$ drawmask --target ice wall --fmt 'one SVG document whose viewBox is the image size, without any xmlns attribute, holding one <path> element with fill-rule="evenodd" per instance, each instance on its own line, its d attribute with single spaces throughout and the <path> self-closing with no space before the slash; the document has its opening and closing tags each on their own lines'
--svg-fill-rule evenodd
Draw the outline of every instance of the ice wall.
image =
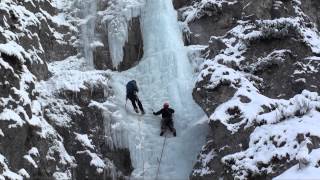
<svg viewBox="0 0 320 180">
<path fill-rule="evenodd" d="M 87 69 L 94 69 L 93 56 L 93 47 L 96 40 L 95 33 L 96 18 L 97 10 L 97 0 L 87 0 L 85 1 L 77 1 L 80 5 L 81 9 L 82 22 L 81 23 L 81 38 L 82 42 L 81 43 L 83 50 L 84 56 L 87 61 Z"/>
<path fill-rule="evenodd" d="M 187 179 L 194 163 L 197 155 L 205 141 L 207 133 L 207 123 L 203 112 L 194 101 L 192 95 L 192 90 L 194 86 L 195 75 L 192 70 L 182 38 L 182 34 L 177 19 L 177 14 L 173 7 L 171 0 L 147 0 L 141 17 L 143 38 L 144 42 L 144 57 L 137 66 L 125 72 L 115 73 L 112 77 L 112 85 L 119 103 L 118 106 L 123 107 L 125 103 L 125 86 L 128 81 L 134 79 L 136 80 L 140 89 L 139 96 L 147 113 L 144 116 L 136 115 L 129 101 L 126 108 L 120 109 L 120 113 L 123 117 L 121 121 L 125 122 L 124 125 L 128 132 L 128 144 L 134 168 L 132 175 L 132 179 L 155 179 L 156 177 L 164 137 L 159 136 L 160 130 L 160 118 L 153 115 L 151 110 L 159 110 L 164 102 L 168 101 L 176 111 L 174 118 L 175 126 L 177 130 L 178 137 L 172 137 L 171 133 L 166 134 L 170 137 L 166 143 L 163 155 L 158 178 L 162 180 L 177 179 Z"/>
<path fill-rule="evenodd" d="M 141 10 L 144 4 L 144 0 L 112 0 L 108 9 L 107 15 L 105 19 L 108 23 L 108 39 L 111 57 L 114 69 L 117 69 L 119 65 L 122 61 L 124 55 L 123 48 L 128 39 L 128 33 L 130 26 L 129 22 L 132 18 L 137 17 L 141 14 Z"/>
</svg>

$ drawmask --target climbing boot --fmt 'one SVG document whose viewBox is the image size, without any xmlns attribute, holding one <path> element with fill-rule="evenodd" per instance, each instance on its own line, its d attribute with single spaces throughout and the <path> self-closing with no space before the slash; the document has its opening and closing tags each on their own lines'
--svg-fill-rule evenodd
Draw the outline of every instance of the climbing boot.
<svg viewBox="0 0 320 180">
<path fill-rule="evenodd" d="M 142 109 L 141 114 L 144 115 L 145 113 L 144 109 L 143 111 Z"/>
<path fill-rule="evenodd" d="M 134 109 L 136 113 L 139 113 L 139 110 L 136 108 Z"/>
<path fill-rule="evenodd" d="M 173 132 L 174 137 L 176 137 L 176 132 Z"/>
<path fill-rule="evenodd" d="M 160 136 L 163 136 L 164 132 L 162 131 L 160 134 Z"/>
</svg>

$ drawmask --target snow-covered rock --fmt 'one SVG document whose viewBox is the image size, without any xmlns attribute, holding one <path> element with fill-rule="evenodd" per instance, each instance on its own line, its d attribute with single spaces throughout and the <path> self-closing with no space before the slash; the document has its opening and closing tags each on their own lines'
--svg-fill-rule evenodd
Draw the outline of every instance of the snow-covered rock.
<svg viewBox="0 0 320 180">
<path fill-rule="evenodd" d="M 307 166 L 311 169 L 320 166 L 311 163 L 309 153 L 314 149 L 319 148 L 319 135 L 312 133 L 318 131 L 316 124 L 319 117 L 319 87 L 318 83 L 320 66 L 318 59 L 320 42 L 319 37 L 317 14 L 313 9 L 320 5 L 315 1 L 247 1 L 201 0 L 191 3 L 187 2 L 179 8 L 181 24 L 186 36 L 185 44 L 199 44 L 208 45 L 202 56 L 207 59 L 201 66 L 201 70 L 193 94 L 194 98 L 210 118 L 209 123 L 212 130 L 207 143 L 202 150 L 191 174 L 191 179 L 204 179 L 221 178 L 230 179 L 271 178 L 277 176 L 297 163 Z M 298 137 L 303 137 L 301 142 Z"/>
<path fill-rule="evenodd" d="M 104 123 L 104 110 L 96 106 L 88 106 L 93 101 L 99 103 L 109 100 L 112 95 L 112 91 L 108 84 L 109 71 L 99 71 L 83 72 L 83 62 L 79 50 L 79 28 L 77 20 L 73 13 L 77 10 L 72 8 L 73 1 L 41 0 L 33 1 L 5 0 L 0 2 L 0 144 L 0 162 L 1 166 L 0 179 L 66 179 L 92 177 L 97 179 L 108 178 L 118 178 L 128 175 L 131 171 L 129 152 L 124 149 L 115 149 L 106 143 Z M 126 159 L 127 166 L 123 166 L 118 159 Z M 90 152 L 85 155 L 79 151 Z M 87 154 L 91 157 L 87 160 Z"/>
</svg>

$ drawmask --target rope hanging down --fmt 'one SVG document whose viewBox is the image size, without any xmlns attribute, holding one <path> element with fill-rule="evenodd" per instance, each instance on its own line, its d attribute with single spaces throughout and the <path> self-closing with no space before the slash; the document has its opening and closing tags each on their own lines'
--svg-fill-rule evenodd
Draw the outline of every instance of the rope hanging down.
<svg viewBox="0 0 320 180">
<path fill-rule="evenodd" d="M 144 166 L 145 166 L 144 152 L 143 147 L 144 149 L 144 139 L 142 134 L 141 127 L 142 122 L 141 117 L 138 117 L 139 124 L 138 122 L 139 127 L 140 139 L 141 146 L 142 156 L 143 165 L 142 163 L 143 168 L 142 177 L 143 175 L 143 180 L 144 180 L 144 176 L 145 170 Z"/>
<path fill-rule="evenodd" d="M 158 166 L 156 178 L 155 180 L 157 180 L 159 175 L 160 167 L 161 162 L 164 150 L 165 145 L 167 138 L 167 137 L 166 135 L 164 141 L 161 154 Z"/>
</svg>

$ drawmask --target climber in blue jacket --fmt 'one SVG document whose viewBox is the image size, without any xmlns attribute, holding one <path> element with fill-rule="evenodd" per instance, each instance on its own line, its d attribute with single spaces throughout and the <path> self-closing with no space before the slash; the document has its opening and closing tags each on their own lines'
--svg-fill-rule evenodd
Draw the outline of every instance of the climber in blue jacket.
<svg viewBox="0 0 320 180">
<path fill-rule="evenodd" d="M 126 88 L 127 92 L 126 99 L 129 99 L 132 103 L 134 109 L 136 113 L 139 113 L 136 103 L 137 103 L 142 114 L 145 114 L 145 112 L 142 105 L 141 101 L 139 99 L 137 94 L 139 91 L 137 84 L 135 80 L 134 80 L 127 82 Z"/>
</svg>

